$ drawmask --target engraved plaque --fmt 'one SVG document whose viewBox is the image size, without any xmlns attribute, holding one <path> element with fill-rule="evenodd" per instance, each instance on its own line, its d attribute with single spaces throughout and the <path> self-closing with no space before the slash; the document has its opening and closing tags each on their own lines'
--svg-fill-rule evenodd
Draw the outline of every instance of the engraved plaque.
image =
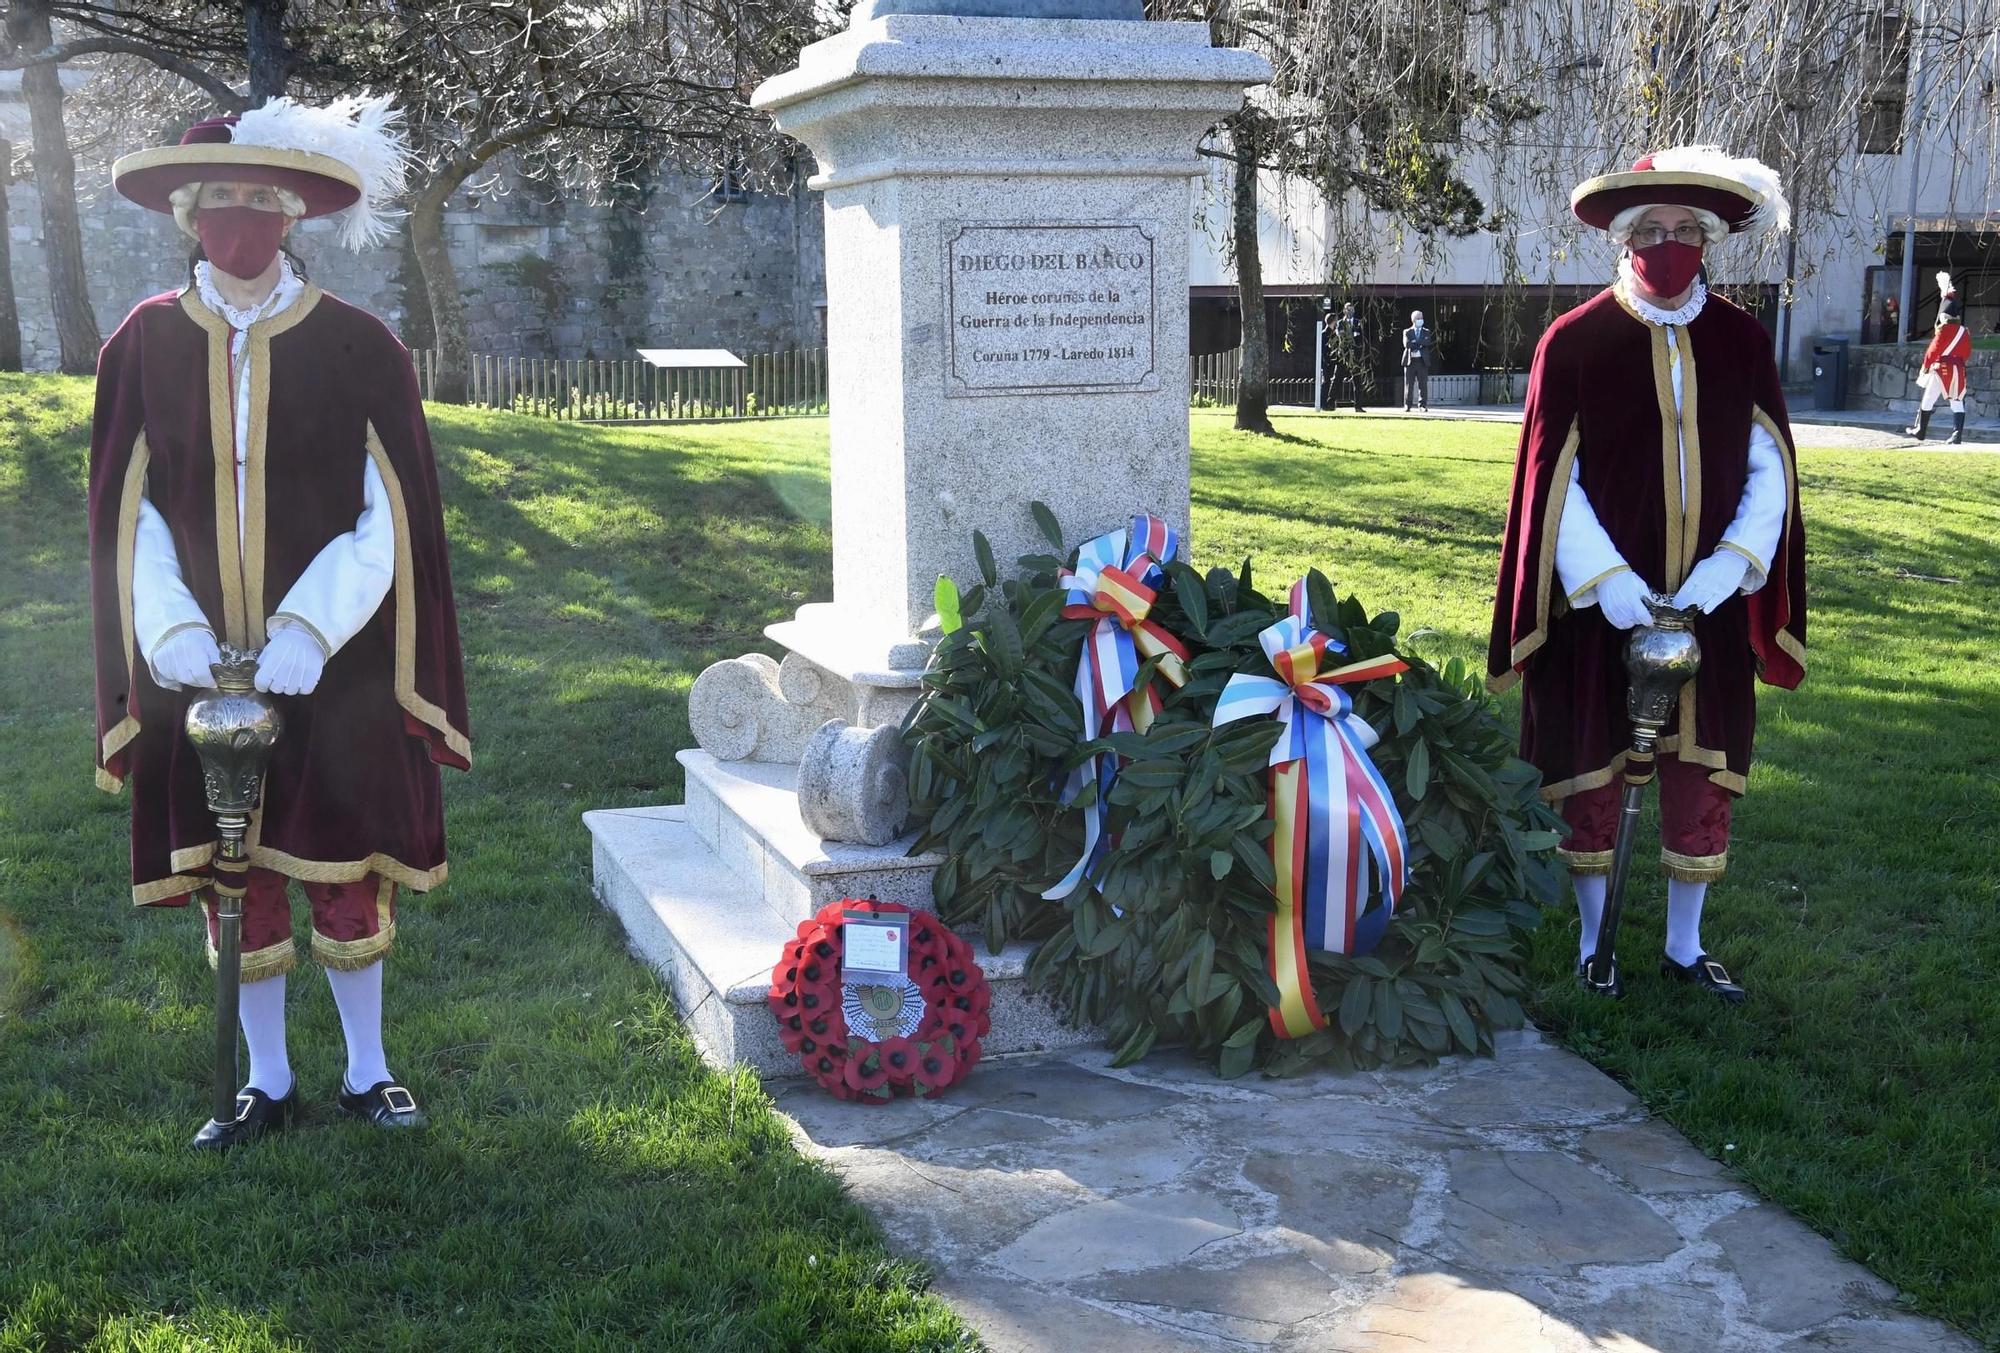
<svg viewBox="0 0 2000 1353">
<path fill-rule="evenodd" d="M 1147 228 L 1131 223 L 1088 222 L 1080 223 L 951 223 L 944 230 L 949 336 L 946 346 L 946 396 L 1147 391 L 1159 389 L 1155 358 L 1154 237 Z"/>
</svg>

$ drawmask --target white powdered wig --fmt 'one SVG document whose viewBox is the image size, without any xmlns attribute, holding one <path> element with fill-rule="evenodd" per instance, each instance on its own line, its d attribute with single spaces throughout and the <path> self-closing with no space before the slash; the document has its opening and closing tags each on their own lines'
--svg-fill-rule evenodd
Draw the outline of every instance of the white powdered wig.
<svg viewBox="0 0 2000 1353">
<path fill-rule="evenodd" d="M 1614 243 L 1622 246 L 1627 244 L 1639 221 L 1649 212 L 1659 207 L 1672 204 L 1645 204 L 1628 208 L 1615 215 L 1609 225 L 1608 232 Z M 1702 208 L 1680 208 L 1689 211 L 1701 225 L 1707 244 L 1720 243 L 1729 233 L 1727 225 L 1715 214 Z"/>
<path fill-rule="evenodd" d="M 354 251 L 385 242 L 404 213 L 390 210 L 388 204 L 405 191 L 410 155 L 401 129 L 402 117 L 389 96 L 352 95 L 338 99 L 321 108 L 280 97 L 242 115 L 232 132 L 232 143 L 311 152 L 330 157 L 356 171 L 363 193 L 354 205 L 337 214 L 339 242 Z"/>
<path fill-rule="evenodd" d="M 1691 145 L 1668 148 L 1652 155 L 1652 162 L 1655 169 L 1709 174 L 1742 183 L 1761 198 L 1758 207 L 1739 229 L 1739 233 L 1754 233 L 1773 228 L 1781 232 L 1789 230 L 1791 213 L 1778 172 L 1755 158 L 1730 156 L 1719 147 L 1712 145 Z"/>
<path fill-rule="evenodd" d="M 191 182 L 175 189 L 168 195 L 174 218 L 179 229 L 190 238 L 200 238 L 193 223 L 203 183 Z M 272 190 L 277 196 L 283 214 L 294 219 L 304 216 L 306 209 L 303 200 L 295 193 L 285 188 L 272 186 Z"/>
</svg>

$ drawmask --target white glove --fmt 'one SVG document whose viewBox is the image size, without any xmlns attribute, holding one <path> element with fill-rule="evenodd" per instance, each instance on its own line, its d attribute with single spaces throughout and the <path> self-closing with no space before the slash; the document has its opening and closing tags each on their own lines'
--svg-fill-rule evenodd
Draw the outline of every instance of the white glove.
<svg viewBox="0 0 2000 1353">
<path fill-rule="evenodd" d="M 1645 602 L 1652 591 L 1641 577 L 1628 568 L 1608 575 L 1597 584 L 1595 591 L 1597 603 L 1607 622 L 1616 628 L 1624 630 L 1651 623 L 1653 617 Z"/>
<path fill-rule="evenodd" d="M 1673 599 L 1676 608 L 1698 607 L 1703 613 L 1710 613 L 1739 590 L 1749 566 L 1748 561 L 1741 555 L 1729 550 L 1719 550 L 1695 566 Z"/>
<path fill-rule="evenodd" d="M 179 690 L 185 687 L 214 688 L 216 684 L 210 665 L 222 661 L 214 634 L 206 628 L 190 628 L 177 631 L 158 643 L 148 660 L 155 682 L 166 690 Z"/>
<path fill-rule="evenodd" d="M 311 694 L 319 682 L 326 660 L 325 654 L 310 633 L 298 626 L 287 626 L 272 635 L 260 655 L 254 684 L 259 691 L 289 695 Z"/>
</svg>

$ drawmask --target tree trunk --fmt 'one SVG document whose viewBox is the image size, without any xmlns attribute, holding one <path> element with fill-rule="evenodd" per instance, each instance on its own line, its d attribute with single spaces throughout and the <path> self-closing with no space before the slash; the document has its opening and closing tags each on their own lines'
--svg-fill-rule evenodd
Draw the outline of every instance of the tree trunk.
<svg viewBox="0 0 2000 1353">
<path fill-rule="evenodd" d="M 0 137 L 0 371 L 18 371 L 22 369 L 22 348 L 11 260 L 11 221 L 6 189 L 12 182 L 11 164 L 13 148 L 11 142 Z"/>
<path fill-rule="evenodd" d="M 1233 167 L 1233 245 L 1242 325 L 1240 374 L 1234 427 L 1244 430 L 1275 436 L 1268 414 L 1270 366 L 1268 332 L 1258 233 L 1257 179 L 1261 140 L 1248 108 L 1231 125 L 1236 161 Z"/>
<path fill-rule="evenodd" d="M 446 245 L 443 218 L 445 204 L 464 176 L 449 172 L 421 188 L 412 203 L 409 221 L 412 247 L 421 272 L 435 332 L 439 360 L 434 399 L 448 403 L 464 403 L 467 397 L 469 344 L 467 320 L 455 268 Z"/>
<path fill-rule="evenodd" d="M 57 64 L 48 61 L 22 70 L 22 90 L 30 112 L 35 179 L 38 187 L 52 308 L 58 332 L 61 371 L 74 374 L 93 373 L 102 339 L 90 303 L 76 203 L 74 159 L 68 146 L 62 108 L 63 95 Z M 47 0 L 16 0 L 7 17 L 8 34 L 20 52 L 39 52 L 52 45 Z"/>
<path fill-rule="evenodd" d="M 290 0 L 242 0 L 250 78 L 249 107 L 259 107 L 269 100 L 285 94 L 294 60 L 294 55 L 284 35 L 283 22 Z"/>
</svg>

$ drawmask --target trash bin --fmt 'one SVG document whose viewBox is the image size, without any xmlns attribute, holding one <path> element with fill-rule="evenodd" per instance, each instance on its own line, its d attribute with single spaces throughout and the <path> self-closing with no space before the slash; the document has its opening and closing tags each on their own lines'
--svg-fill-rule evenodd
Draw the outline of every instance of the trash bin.
<svg viewBox="0 0 2000 1353">
<path fill-rule="evenodd" d="M 1846 408 L 1849 340 L 1842 337 L 1826 337 L 1815 342 L 1812 351 L 1814 408 L 1825 411 L 1836 411 Z"/>
</svg>

